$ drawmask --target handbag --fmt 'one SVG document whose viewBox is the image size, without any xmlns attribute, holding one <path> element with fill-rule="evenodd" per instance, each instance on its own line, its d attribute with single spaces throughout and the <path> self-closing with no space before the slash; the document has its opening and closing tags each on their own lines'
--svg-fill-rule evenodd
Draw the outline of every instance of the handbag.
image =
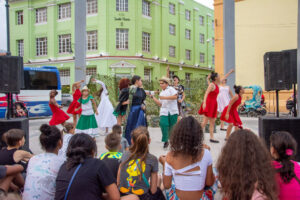
<svg viewBox="0 0 300 200">
<path fill-rule="evenodd" d="M 73 174 L 69 183 L 67 190 L 65 194 L 64 200 L 67 200 L 68 194 L 73 181 L 75 177 L 82 165 L 83 164 L 79 164 Z"/>
</svg>

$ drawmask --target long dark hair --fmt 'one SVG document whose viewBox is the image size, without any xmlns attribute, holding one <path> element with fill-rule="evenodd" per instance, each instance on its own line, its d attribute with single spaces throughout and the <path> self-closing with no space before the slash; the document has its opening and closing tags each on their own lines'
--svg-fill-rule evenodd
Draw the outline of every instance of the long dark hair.
<svg viewBox="0 0 300 200">
<path fill-rule="evenodd" d="M 66 156 L 67 154 L 67 161 L 66 166 L 67 170 L 69 170 L 79 164 L 84 162 L 85 159 L 90 157 L 94 157 L 94 155 L 97 151 L 97 148 L 95 140 L 90 136 L 86 134 L 82 133 L 72 136 L 71 138 L 68 146 Z"/>
<path fill-rule="evenodd" d="M 191 116 L 182 119 L 176 124 L 172 132 L 170 142 L 171 150 L 175 155 L 176 157 L 176 154 L 181 154 L 188 155 L 192 156 L 193 161 L 195 161 L 203 149 L 203 143 L 204 135 L 200 124 L 196 119 Z"/>
<path fill-rule="evenodd" d="M 294 163 L 290 161 L 294 156 L 295 154 L 296 156 L 297 143 L 291 134 L 285 131 L 278 131 L 270 136 L 270 140 L 271 146 L 275 149 L 278 156 L 278 159 L 275 160 L 281 163 L 281 167 L 275 170 L 280 174 L 280 176 L 285 183 L 289 183 L 293 178 L 296 178 L 299 183 L 299 177 L 296 177 L 296 175 L 294 171 Z"/>
<path fill-rule="evenodd" d="M 236 94 L 239 94 L 243 87 L 238 85 L 234 85 L 234 89 Z"/>
<path fill-rule="evenodd" d="M 136 82 L 137 81 L 141 79 L 141 77 L 137 75 L 136 76 L 135 74 L 132 78 L 131 83 L 133 86 Z"/>
<path fill-rule="evenodd" d="M 222 186 L 222 193 L 227 199 L 234 200 L 250 200 L 255 190 L 266 196 L 266 199 L 271 200 L 278 199 L 277 186 L 275 179 L 275 171 L 271 164 L 271 157 L 269 152 L 266 147 L 252 131 L 246 129 L 239 130 L 232 133 L 222 150 L 217 163 L 217 168 L 219 172 L 219 179 Z"/>
<path fill-rule="evenodd" d="M 54 151 L 57 147 L 58 143 L 61 139 L 62 142 L 62 134 L 60 130 L 55 126 L 50 126 L 47 124 L 43 124 L 42 126 L 41 124 L 40 131 L 41 133 L 39 138 L 42 147 L 45 151 L 50 152 Z"/>
<path fill-rule="evenodd" d="M 218 73 L 214 72 L 211 72 L 211 76 L 210 77 L 211 81 L 215 81 L 218 76 Z"/>
</svg>

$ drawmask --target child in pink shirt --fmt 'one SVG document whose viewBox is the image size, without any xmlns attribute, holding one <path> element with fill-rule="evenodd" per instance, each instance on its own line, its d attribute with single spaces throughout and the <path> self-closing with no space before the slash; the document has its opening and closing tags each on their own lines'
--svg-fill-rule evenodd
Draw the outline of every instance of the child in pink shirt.
<svg viewBox="0 0 300 200">
<path fill-rule="evenodd" d="M 277 172 L 276 177 L 278 183 L 279 191 L 279 200 L 300 200 L 300 166 L 296 161 L 291 160 L 295 154 L 297 148 L 297 144 L 295 140 L 290 133 L 282 131 L 275 133 L 271 135 L 270 140 L 270 144 L 271 142 L 270 148 L 271 154 L 274 160 L 273 165 Z"/>
</svg>

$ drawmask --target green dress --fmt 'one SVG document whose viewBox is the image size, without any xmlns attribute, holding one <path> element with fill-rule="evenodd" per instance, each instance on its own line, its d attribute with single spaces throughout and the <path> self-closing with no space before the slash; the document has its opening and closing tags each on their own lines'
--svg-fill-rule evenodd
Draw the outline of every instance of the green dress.
<svg viewBox="0 0 300 200">
<path fill-rule="evenodd" d="M 94 99 L 90 94 L 87 99 L 83 99 L 81 98 L 77 101 L 81 104 L 82 112 L 76 127 L 75 132 L 76 133 L 84 133 L 90 135 L 91 137 L 95 137 L 99 136 L 99 131 L 93 108 L 91 99 Z"/>
</svg>

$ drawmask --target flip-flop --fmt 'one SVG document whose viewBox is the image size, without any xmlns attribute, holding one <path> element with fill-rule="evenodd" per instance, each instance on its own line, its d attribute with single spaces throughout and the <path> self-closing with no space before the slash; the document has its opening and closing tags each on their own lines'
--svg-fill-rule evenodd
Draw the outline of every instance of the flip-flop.
<svg viewBox="0 0 300 200">
<path fill-rule="evenodd" d="M 221 128 L 219 129 L 222 131 L 227 131 L 227 129 Z"/>
<path fill-rule="evenodd" d="M 219 141 L 218 140 L 210 139 L 210 142 L 213 143 L 219 143 Z"/>
</svg>

